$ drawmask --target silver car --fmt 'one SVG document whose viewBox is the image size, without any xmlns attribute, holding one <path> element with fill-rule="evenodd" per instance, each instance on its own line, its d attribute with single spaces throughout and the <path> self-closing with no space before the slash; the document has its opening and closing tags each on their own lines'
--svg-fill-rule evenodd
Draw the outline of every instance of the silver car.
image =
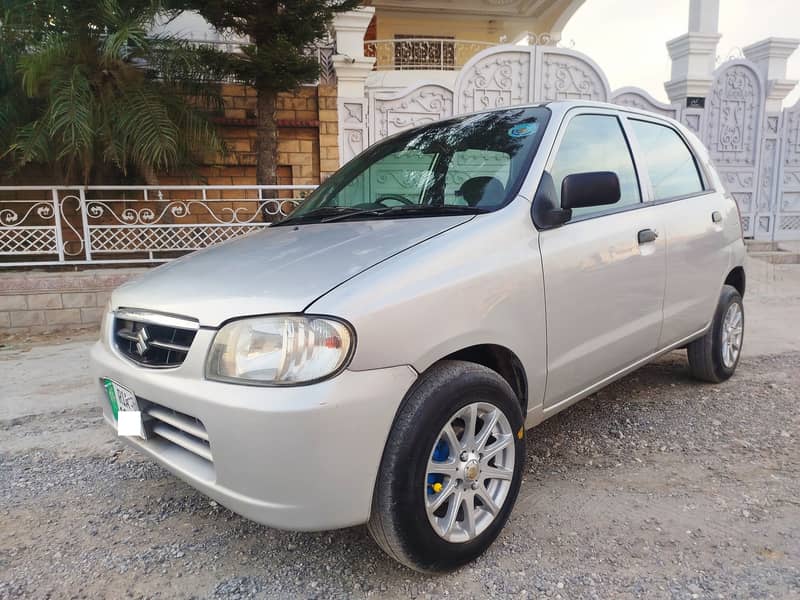
<svg viewBox="0 0 800 600">
<path fill-rule="evenodd" d="M 454 118 L 404 132 L 369 148 L 320 186 L 291 216 L 263 231 L 171 262 L 116 290 L 91 357 L 105 419 L 122 437 L 194 487 L 243 516 L 277 528 L 317 531 L 364 524 L 387 553 L 415 570 L 432 571 L 452 569 L 480 555 L 499 534 L 517 498 L 523 466 L 526 430 L 667 351 L 686 347 L 690 372 L 703 381 L 722 382 L 735 372 L 743 340 L 744 248 L 738 212 L 698 139 L 678 122 L 638 110 L 587 102 L 560 102 L 509 108 Z"/>
</svg>

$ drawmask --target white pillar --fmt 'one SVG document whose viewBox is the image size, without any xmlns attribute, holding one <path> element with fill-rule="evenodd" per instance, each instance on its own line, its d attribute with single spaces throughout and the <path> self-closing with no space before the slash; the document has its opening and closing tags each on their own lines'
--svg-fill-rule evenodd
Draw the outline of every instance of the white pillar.
<svg viewBox="0 0 800 600">
<path fill-rule="evenodd" d="M 665 83 L 665 89 L 672 102 L 686 105 L 687 98 L 705 98 L 711 87 L 715 65 L 717 44 L 721 36 L 718 31 L 719 0 L 690 0 L 689 29 L 687 33 L 666 43 L 672 61 L 671 80 Z"/>
<path fill-rule="evenodd" d="M 770 37 L 743 48 L 743 54 L 748 60 L 753 62 L 760 73 L 764 82 L 765 113 L 761 135 L 760 162 L 760 185 L 757 190 L 756 213 L 751 217 L 753 221 L 753 234 L 756 239 L 772 240 L 775 234 L 776 213 L 780 212 L 779 194 L 781 174 L 781 164 L 779 151 L 781 143 L 780 120 L 783 100 L 795 86 L 798 81 L 786 79 L 787 60 L 798 47 L 800 40 L 795 39 Z"/>
<path fill-rule="evenodd" d="M 339 134 L 339 150 L 340 162 L 344 164 L 366 147 L 367 133 L 365 83 L 374 66 L 375 58 L 364 56 L 364 37 L 375 10 L 372 6 L 361 8 L 336 15 L 333 25 L 336 42 L 336 53 L 332 59 L 337 78 Z"/>
<path fill-rule="evenodd" d="M 719 0 L 691 0 L 690 4 L 689 25 L 688 32 L 694 32 L 715 34 L 718 33 L 719 13 Z"/>
<path fill-rule="evenodd" d="M 766 109 L 767 113 L 780 112 L 784 98 L 792 91 L 798 81 L 786 79 L 787 60 L 800 45 L 800 39 L 770 37 L 743 48 L 743 54 L 749 60 L 755 63 L 766 83 Z"/>
</svg>

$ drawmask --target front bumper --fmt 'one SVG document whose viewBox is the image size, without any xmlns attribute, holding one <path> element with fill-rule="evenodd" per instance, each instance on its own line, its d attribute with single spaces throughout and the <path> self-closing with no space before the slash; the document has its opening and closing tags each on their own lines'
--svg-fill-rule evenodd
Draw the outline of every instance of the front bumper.
<svg viewBox="0 0 800 600">
<path fill-rule="evenodd" d="M 417 376 L 412 367 L 402 366 L 366 371 L 345 371 L 330 380 L 307 386 L 277 388 L 245 386 L 204 380 L 203 371 L 206 353 L 215 331 L 200 329 L 183 364 L 175 369 L 145 369 L 126 360 L 104 339 L 93 346 L 91 353 L 92 369 L 106 422 L 116 424 L 99 378 L 107 377 L 133 391 L 140 399 L 200 420 L 206 431 L 212 460 L 207 460 L 159 436 L 146 439 L 123 437 L 189 484 L 230 509 L 250 519 L 277 528 L 297 530 L 322 530 L 362 524 L 369 519 L 374 482 L 391 425 L 401 400 Z"/>
</svg>

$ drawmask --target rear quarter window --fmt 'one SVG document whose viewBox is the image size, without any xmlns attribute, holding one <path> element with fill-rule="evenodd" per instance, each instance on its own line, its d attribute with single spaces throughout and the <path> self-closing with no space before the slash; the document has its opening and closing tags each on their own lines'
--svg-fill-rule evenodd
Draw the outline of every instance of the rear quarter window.
<svg viewBox="0 0 800 600">
<path fill-rule="evenodd" d="M 667 126 L 645 121 L 630 119 L 629 122 L 636 138 L 641 152 L 641 157 L 648 172 L 655 201 L 697 194 L 704 190 L 702 181 L 694 156 L 684 141 L 675 130 Z"/>
</svg>

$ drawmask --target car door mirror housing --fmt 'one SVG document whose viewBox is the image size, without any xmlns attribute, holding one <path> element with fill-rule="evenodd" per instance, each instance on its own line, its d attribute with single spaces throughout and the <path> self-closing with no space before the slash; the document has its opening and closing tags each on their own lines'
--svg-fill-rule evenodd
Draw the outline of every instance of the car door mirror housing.
<svg viewBox="0 0 800 600">
<path fill-rule="evenodd" d="M 571 209 L 562 209 L 559 205 L 554 183 L 551 175 L 546 170 L 543 174 L 531 208 L 531 216 L 536 226 L 540 229 L 550 229 L 561 225 L 569 221 L 573 215 Z"/>
<path fill-rule="evenodd" d="M 614 204 L 620 200 L 621 195 L 619 179 L 616 173 L 608 171 L 599 171 L 570 174 L 563 179 L 561 189 L 561 209 L 569 209 L 590 207 Z"/>
</svg>

